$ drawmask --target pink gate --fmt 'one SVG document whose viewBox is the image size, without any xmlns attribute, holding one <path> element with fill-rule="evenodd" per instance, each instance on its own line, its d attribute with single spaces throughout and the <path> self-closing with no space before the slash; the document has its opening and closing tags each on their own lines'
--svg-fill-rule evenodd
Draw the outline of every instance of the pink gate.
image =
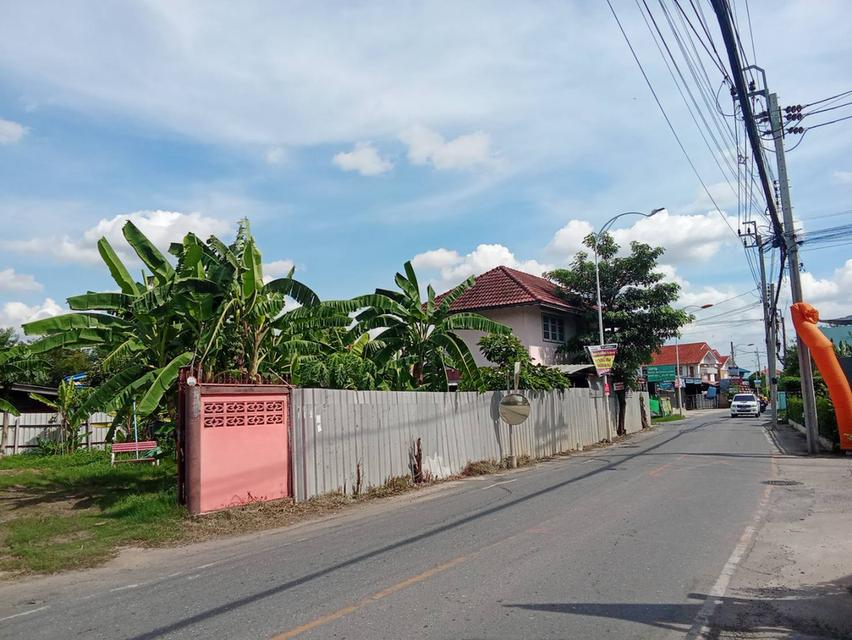
<svg viewBox="0 0 852 640">
<path fill-rule="evenodd" d="M 288 429 L 289 417 L 289 387 L 284 385 L 220 384 L 201 383 L 183 375 L 181 407 L 185 461 L 184 492 L 189 513 L 197 514 L 252 502 L 285 498 L 291 496 Z"/>
</svg>

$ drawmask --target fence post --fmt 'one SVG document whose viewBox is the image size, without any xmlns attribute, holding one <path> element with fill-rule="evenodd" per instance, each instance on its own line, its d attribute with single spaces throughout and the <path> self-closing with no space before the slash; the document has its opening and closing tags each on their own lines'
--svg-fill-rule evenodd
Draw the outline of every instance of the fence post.
<svg viewBox="0 0 852 640">
<path fill-rule="evenodd" d="M 91 432 L 90 416 L 85 419 L 85 428 L 86 448 L 90 451 L 92 447 L 91 442 L 92 430 Z"/>
<path fill-rule="evenodd" d="M 19 425 L 20 419 L 16 419 L 14 427 L 13 448 L 13 455 L 16 455 L 18 452 L 18 439 Z"/>
<path fill-rule="evenodd" d="M 4 412 L 3 414 L 2 427 L 2 433 L 0 433 L 0 456 L 5 456 L 8 439 L 9 421 L 9 414 Z"/>
</svg>

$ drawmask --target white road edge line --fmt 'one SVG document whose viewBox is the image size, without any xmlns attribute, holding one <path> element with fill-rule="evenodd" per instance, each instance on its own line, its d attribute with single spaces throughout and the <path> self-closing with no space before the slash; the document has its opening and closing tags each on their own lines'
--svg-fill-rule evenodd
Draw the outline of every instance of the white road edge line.
<svg viewBox="0 0 852 640">
<path fill-rule="evenodd" d="M 28 615 L 44 610 L 49 608 L 49 604 L 35 609 L 15 614 L 2 618 L 0 618 L 0 622 L 6 621 L 11 619 Z"/>
<path fill-rule="evenodd" d="M 752 523 L 745 528 L 736 547 L 725 564 L 720 575 L 711 589 L 692 626 L 686 635 L 684 640 L 696 640 L 707 637 L 709 630 L 709 621 L 725 594 L 738 565 L 742 561 L 753 541 L 759 525 L 764 518 L 768 509 L 772 486 L 767 485 L 762 496 Z M 777 460 L 773 454 L 772 463 L 772 473 L 776 476 L 777 468 Z M 764 428 L 764 435 L 769 442 L 771 449 L 776 450 L 775 445 Z"/>
<path fill-rule="evenodd" d="M 483 487 L 482 487 L 478 490 L 484 490 L 492 488 L 497 486 L 506 484 L 514 482 L 518 480 L 517 478 L 509 480 L 494 483 L 490 485 Z"/>
<path fill-rule="evenodd" d="M 118 587 L 110 589 L 109 591 L 112 592 L 117 592 L 125 590 L 133 589 L 137 588 L 141 585 L 137 583 L 138 584 L 131 584 Z"/>
</svg>

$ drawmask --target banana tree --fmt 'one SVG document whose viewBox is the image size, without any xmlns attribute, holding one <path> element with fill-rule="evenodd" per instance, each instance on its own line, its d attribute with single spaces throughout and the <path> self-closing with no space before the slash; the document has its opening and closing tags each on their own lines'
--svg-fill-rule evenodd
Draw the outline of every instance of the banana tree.
<svg viewBox="0 0 852 640">
<path fill-rule="evenodd" d="M 493 333 L 510 333 L 510 328 L 476 313 L 454 313 L 451 306 L 476 280 L 471 277 L 439 299 L 431 285 L 426 288 L 426 300 L 422 298 L 416 274 L 410 262 L 404 264 L 404 274 L 398 272 L 394 278 L 399 291 L 376 289 L 374 294 L 359 297 L 337 305 L 338 309 L 360 309 L 355 316 L 358 333 L 377 332 L 382 345 L 373 356 L 374 361 L 382 365 L 396 361 L 408 370 L 414 387 L 436 390 L 448 389 L 447 368 L 455 368 L 471 380 L 478 379 L 479 373 L 469 348 L 457 332 L 461 330 L 472 330 Z"/>
<path fill-rule="evenodd" d="M 153 414 L 158 408 L 164 395 L 174 386 L 179 369 L 191 361 L 193 354 L 193 333 L 183 321 L 183 303 L 196 283 L 195 279 L 178 274 L 168 260 L 131 221 L 123 227 L 123 236 L 150 273 L 143 273 L 141 282 L 135 280 L 105 237 L 98 242 L 98 250 L 120 291 L 114 292 L 92 292 L 68 298 L 68 305 L 74 312 L 25 324 L 25 334 L 43 336 L 28 346 L 32 354 L 44 353 L 59 346 L 97 349 L 102 355 L 100 366 L 104 380 L 76 410 L 75 418 L 96 410 L 114 412 L 116 416 L 110 437 L 136 399 L 138 414 L 143 417 Z"/>
<path fill-rule="evenodd" d="M 52 399 L 36 393 L 30 393 L 30 397 L 51 408 L 56 412 L 56 422 L 60 429 L 60 443 L 63 453 L 72 453 L 79 447 L 80 441 L 79 428 L 83 421 L 83 416 L 78 410 L 90 390 L 78 388 L 72 381 L 64 381 L 59 384 L 56 399 Z"/>
<path fill-rule="evenodd" d="M 302 345 L 295 343 L 298 333 L 290 325 L 287 307 L 289 299 L 307 309 L 319 304 L 319 298 L 311 289 L 293 277 L 294 268 L 284 277 L 265 282 L 261 255 L 246 219 L 239 226 L 235 241 L 229 247 L 213 235 L 204 244 L 190 233 L 181 244 L 173 244 L 169 251 L 178 258 L 178 271 L 194 282 L 184 308 L 186 322 L 195 327 L 198 335 L 196 362 L 207 370 L 235 375 L 252 380 L 260 377 L 285 375 L 288 352 Z M 303 324 L 310 318 L 302 312 Z"/>
</svg>

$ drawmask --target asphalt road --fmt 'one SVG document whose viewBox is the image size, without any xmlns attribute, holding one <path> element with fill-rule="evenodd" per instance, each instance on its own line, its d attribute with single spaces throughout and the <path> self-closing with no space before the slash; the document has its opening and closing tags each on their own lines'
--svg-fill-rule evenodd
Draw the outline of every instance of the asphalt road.
<svg viewBox="0 0 852 640">
<path fill-rule="evenodd" d="M 766 481 L 773 476 L 773 447 L 758 419 L 730 419 L 723 410 L 664 425 L 609 448 L 588 451 L 522 471 L 467 480 L 353 510 L 328 520 L 246 538 L 179 549 L 147 551 L 132 563 L 0 589 L 0 638 L 133 638 L 343 638 L 372 640 L 382 638 L 679 638 L 696 634 L 744 546 L 756 514 L 766 502 Z"/>
</svg>

